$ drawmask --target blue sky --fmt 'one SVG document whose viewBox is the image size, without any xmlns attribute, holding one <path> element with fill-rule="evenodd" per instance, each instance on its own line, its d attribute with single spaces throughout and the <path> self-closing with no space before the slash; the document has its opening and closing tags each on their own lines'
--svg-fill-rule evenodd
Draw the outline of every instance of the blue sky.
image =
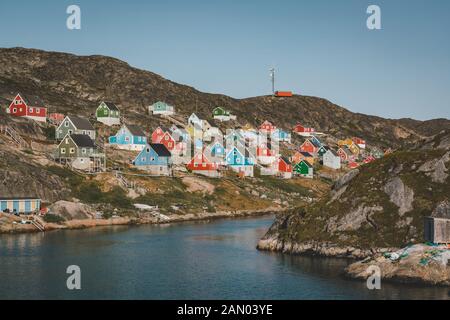
<svg viewBox="0 0 450 320">
<path fill-rule="evenodd" d="M 45 1 L 1 0 L 0 5 L 0 47 L 13 47 L 17 46 L 75 53 L 83 55 L 100 54 L 117 57 L 136 67 L 152 71 L 174 81 L 192 86 L 204 92 L 222 93 L 238 98 L 270 94 L 269 67 L 274 66 L 277 70 L 277 89 L 290 90 L 300 94 L 324 97 L 355 112 L 394 118 L 409 117 L 419 119 L 450 118 L 450 2 L 446 0 L 398 0 L 392 1 L 370 0 L 319 0 L 311 1 L 289 0 L 174 0 L 156 1 L 130 0 L 126 1 L 112 0 Z M 80 5 L 82 14 L 82 30 L 70 31 L 66 28 L 66 7 L 71 4 Z M 382 15 L 382 30 L 371 31 L 366 28 L 366 10 L 369 4 L 380 5 Z"/>
</svg>

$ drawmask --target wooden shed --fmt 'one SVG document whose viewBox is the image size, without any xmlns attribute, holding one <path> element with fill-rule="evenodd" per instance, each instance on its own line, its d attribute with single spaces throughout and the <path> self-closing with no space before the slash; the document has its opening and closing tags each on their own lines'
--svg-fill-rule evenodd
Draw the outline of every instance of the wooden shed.
<svg viewBox="0 0 450 320">
<path fill-rule="evenodd" d="M 444 218 L 426 217 L 425 220 L 424 232 L 425 234 L 425 241 L 439 244 L 450 243 L 450 219 Z"/>
</svg>

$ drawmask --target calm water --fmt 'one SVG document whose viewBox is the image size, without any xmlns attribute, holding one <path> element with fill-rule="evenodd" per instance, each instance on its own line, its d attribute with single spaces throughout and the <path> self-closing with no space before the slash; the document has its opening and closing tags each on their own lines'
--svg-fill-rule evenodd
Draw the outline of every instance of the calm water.
<svg viewBox="0 0 450 320">
<path fill-rule="evenodd" d="M 364 283 L 345 279 L 340 275 L 347 261 L 338 259 L 311 258 L 259 252 L 255 248 L 256 243 L 270 225 L 273 217 L 217 221 L 210 223 L 193 223 L 164 226 L 117 227 L 72 231 L 60 231 L 37 234 L 0 236 L 0 299 L 215 299 L 448 299 L 447 288 L 424 288 L 383 284 L 383 290 L 375 292 L 367 290 Z M 82 278 L 82 290 L 74 292 L 66 289 L 66 268 L 70 265 L 81 266 Z"/>
</svg>

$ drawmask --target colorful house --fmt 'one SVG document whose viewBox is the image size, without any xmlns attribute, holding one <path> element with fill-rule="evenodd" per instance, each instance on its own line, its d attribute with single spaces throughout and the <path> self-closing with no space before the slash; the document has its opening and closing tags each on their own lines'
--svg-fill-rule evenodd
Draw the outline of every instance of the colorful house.
<svg viewBox="0 0 450 320">
<path fill-rule="evenodd" d="M 353 137 L 352 139 L 355 144 L 361 149 L 365 149 L 366 147 L 366 141 L 363 139 L 357 137 Z"/>
<path fill-rule="evenodd" d="M 213 162 L 209 160 L 203 152 L 200 152 L 195 155 L 190 162 L 186 165 L 187 169 L 193 172 L 193 173 L 200 174 L 205 176 L 217 178 L 221 176 L 221 174 L 219 170 L 219 164 Z"/>
<path fill-rule="evenodd" d="M 190 124 L 194 126 L 194 125 L 198 125 L 201 129 L 202 127 L 202 120 L 194 113 L 192 113 L 188 119 L 188 124 Z"/>
<path fill-rule="evenodd" d="M 160 176 L 168 176 L 172 175 L 172 169 L 171 154 L 169 150 L 162 144 L 158 143 L 150 143 L 145 146 L 136 158 L 132 162 L 135 166 L 142 170 L 148 171 L 150 174 Z"/>
<path fill-rule="evenodd" d="M 183 141 L 188 141 L 190 137 L 189 133 L 183 126 L 173 124 L 169 129 L 173 138 L 177 141 L 181 140 L 179 139 L 181 136 Z"/>
<path fill-rule="evenodd" d="M 118 108 L 114 103 L 110 102 L 101 102 L 99 106 L 97 107 L 96 114 L 97 121 L 98 121 L 108 126 L 119 125 L 120 125 L 120 112 Z"/>
<path fill-rule="evenodd" d="M 213 111 L 213 118 L 220 121 L 229 121 L 231 118 L 231 112 L 221 107 L 216 107 Z"/>
<path fill-rule="evenodd" d="M 352 152 L 355 157 L 358 157 L 360 153 L 360 150 L 358 146 L 354 143 L 351 144 L 347 146 L 350 151 Z"/>
<path fill-rule="evenodd" d="M 160 142 L 164 136 L 167 131 L 168 133 L 168 131 L 165 127 L 159 126 L 153 132 L 151 136 L 151 139 L 152 143 L 160 143 Z"/>
<path fill-rule="evenodd" d="M 293 128 L 293 132 L 297 133 L 298 135 L 305 136 L 307 137 L 312 135 L 315 133 L 315 129 L 310 127 L 306 127 L 300 124 L 298 124 Z"/>
<path fill-rule="evenodd" d="M 172 106 L 164 102 L 160 101 L 157 102 L 153 104 L 154 105 L 149 106 L 149 113 L 151 113 L 154 115 L 173 115 L 175 112 L 175 108 Z"/>
<path fill-rule="evenodd" d="M 319 147 L 314 144 L 310 139 L 306 139 L 302 144 L 299 149 L 300 152 L 307 152 L 311 154 L 315 154 L 318 151 Z"/>
<path fill-rule="evenodd" d="M 351 169 L 355 169 L 359 167 L 359 164 L 358 163 L 354 161 L 350 161 L 348 164 L 348 167 Z"/>
<path fill-rule="evenodd" d="M 219 128 L 217 127 L 208 127 L 204 132 L 203 137 L 204 141 L 210 142 L 211 141 L 215 139 L 219 139 L 223 138 L 223 134 Z"/>
<path fill-rule="evenodd" d="M 175 146 L 175 141 L 171 135 L 167 130 L 164 135 L 160 141 L 159 143 L 163 144 L 171 153 L 174 150 Z"/>
<path fill-rule="evenodd" d="M 0 197 L 0 212 L 14 213 L 21 214 L 26 214 L 39 213 L 41 206 L 41 199 L 34 197 Z"/>
<path fill-rule="evenodd" d="M 65 118 L 65 115 L 60 113 L 51 113 L 48 115 L 48 119 L 49 123 L 53 124 L 54 125 L 59 126 Z"/>
<path fill-rule="evenodd" d="M 269 144 L 262 144 L 256 148 L 256 152 L 257 160 L 260 164 L 267 165 L 272 163 L 276 160 L 276 156 L 271 149 L 271 145 Z"/>
<path fill-rule="evenodd" d="M 318 150 L 317 153 L 318 156 L 321 160 L 323 157 L 323 156 L 330 148 L 327 146 L 322 145 Z"/>
<path fill-rule="evenodd" d="M 267 120 L 263 122 L 260 127 L 260 131 L 264 133 L 272 133 L 276 130 L 276 126 L 275 126 L 270 122 Z"/>
<path fill-rule="evenodd" d="M 6 110 L 6 113 L 12 116 L 23 117 L 34 120 L 40 122 L 47 122 L 47 109 L 43 101 L 39 97 L 35 96 L 25 95 L 18 93 L 9 106 Z"/>
<path fill-rule="evenodd" d="M 224 147 L 220 142 L 216 141 L 217 142 L 214 142 L 209 146 L 205 149 L 205 155 L 213 162 L 224 166 L 225 162 L 226 151 Z"/>
<path fill-rule="evenodd" d="M 280 129 L 277 129 L 273 132 L 272 137 L 273 139 L 280 142 L 286 142 L 290 143 L 291 141 L 291 134 L 288 132 L 284 130 Z"/>
<path fill-rule="evenodd" d="M 94 141 L 96 137 L 96 132 L 89 120 L 81 117 L 75 116 L 66 116 L 59 126 L 56 128 L 55 135 L 57 141 L 60 141 L 68 135 L 77 134 L 85 135 L 89 136 Z"/>
<path fill-rule="evenodd" d="M 141 151 L 145 147 L 147 143 L 147 139 L 142 129 L 137 126 L 124 124 L 118 131 L 115 136 L 109 137 L 109 144 L 113 145 L 119 149 L 135 151 Z"/>
<path fill-rule="evenodd" d="M 293 170 L 295 175 L 298 175 L 302 177 L 309 178 L 313 179 L 313 166 L 306 161 L 302 161 L 296 164 L 295 163 Z"/>
<path fill-rule="evenodd" d="M 354 159 L 354 155 L 347 147 L 343 146 L 337 150 L 337 154 L 341 157 L 342 162 L 352 161 Z"/>
<path fill-rule="evenodd" d="M 278 176 L 284 179 L 291 179 L 292 177 L 293 171 L 293 167 L 291 162 L 285 157 L 280 157 L 277 162 L 278 168 Z"/>
<path fill-rule="evenodd" d="M 323 166 L 326 167 L 336 170 L 340 169 L 341 167 L 341 158 L 338 153 L 331 149 L 328 149 L 323 156 Z"/>
<path fill-rule="evenodd" d="M 67 134 L 61 141 L 57 148 L 55 159 L 56 157 L 61 162 L 68 163 L 74 168 L 80 170 L 92 172 L 104 171 L 105 169 L 106 161 L 105 154 L 99 152 L 97 147 L 92 139 L 88 135 L 80 134 Z"/>
<path fill-rule="evenodd" d="M 296 164 L 302 161 L 306 161 L 312 165 L 314 165 L 315 161 L 315 159 L 313 155 L 311 153 L 307 152 L 296 152 L 292 158 L 292 162 L 295 164 Z"/>
<path fill-rule="evenodd" d="M 246 147 L 242 152 L 236 147 L 233 147 L 228 153 L 226 157 L 226 164 L 234 171 L 245 176 L 249 176 L 254 177 L 254 166 L 255 162 Z"/>
<path fill-rule="evenodd" d="M 375 157 L 371 156 L 373 155 L 369 155 L 362 161 L 366 164 L 370 163 L 376 160 Z"/>
</svg>

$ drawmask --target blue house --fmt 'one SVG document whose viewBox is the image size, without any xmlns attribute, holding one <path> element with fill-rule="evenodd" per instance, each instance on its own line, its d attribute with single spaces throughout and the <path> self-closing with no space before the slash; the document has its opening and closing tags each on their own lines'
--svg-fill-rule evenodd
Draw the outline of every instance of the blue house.
<svg viewBox="0 0 450 320">
<path fill-rule="evenodd" d="M 147 139 L 144 132 L 138 126 L 132 125 L 125 125 L 124 123 L 115 136 L 109 137 L 109 144 L 114 145 L 118 148 L 121 149 L 136 151 L 140 151 L 144 149 L 147 143 Z"/>
<path fill-rule="evenodd" d="M 255 162 L 254 158 L 250 154 L 247 148 L 243 148 L 243 153 L 237 147 L 233 147 L 227 154 L 226 159 L 226 163 L 232 170 L 244 175 L 245 176 L 249 176 L 254 177 L 254 170 L 253 170 Z"/>
<path fill-rule="evenodd" d="M 291 133 L 281 129 L 277 129 L 273 132 L 272 137 L 273 139 L 280 142 L 291 142 Z"/>
<path fill-rule="evenodd" d="M 19 213 L 29 214 L 34 213 L 39 213 L 41 206 L 41 199 L 37 198 L 15 197 L 9 198 L 0 198 L 0 212 Z"/>
<path fill-rule="evenodd" d="M 164 176 L 168 176 L 172 174 L 172 166 L 171 154 L 165 145 L 158 143 L 149 143 L 144 148 L 134 160 L 132 164 L 141 169 L 147 171 L 153 175 Z"/>
<path fill-rule="evenodd" d="M 322 143 L 317 137 L 313 135 L 309 140 L 311 141 L 316 148 L 318 148 L 322 147 Z"/>
</svg>

